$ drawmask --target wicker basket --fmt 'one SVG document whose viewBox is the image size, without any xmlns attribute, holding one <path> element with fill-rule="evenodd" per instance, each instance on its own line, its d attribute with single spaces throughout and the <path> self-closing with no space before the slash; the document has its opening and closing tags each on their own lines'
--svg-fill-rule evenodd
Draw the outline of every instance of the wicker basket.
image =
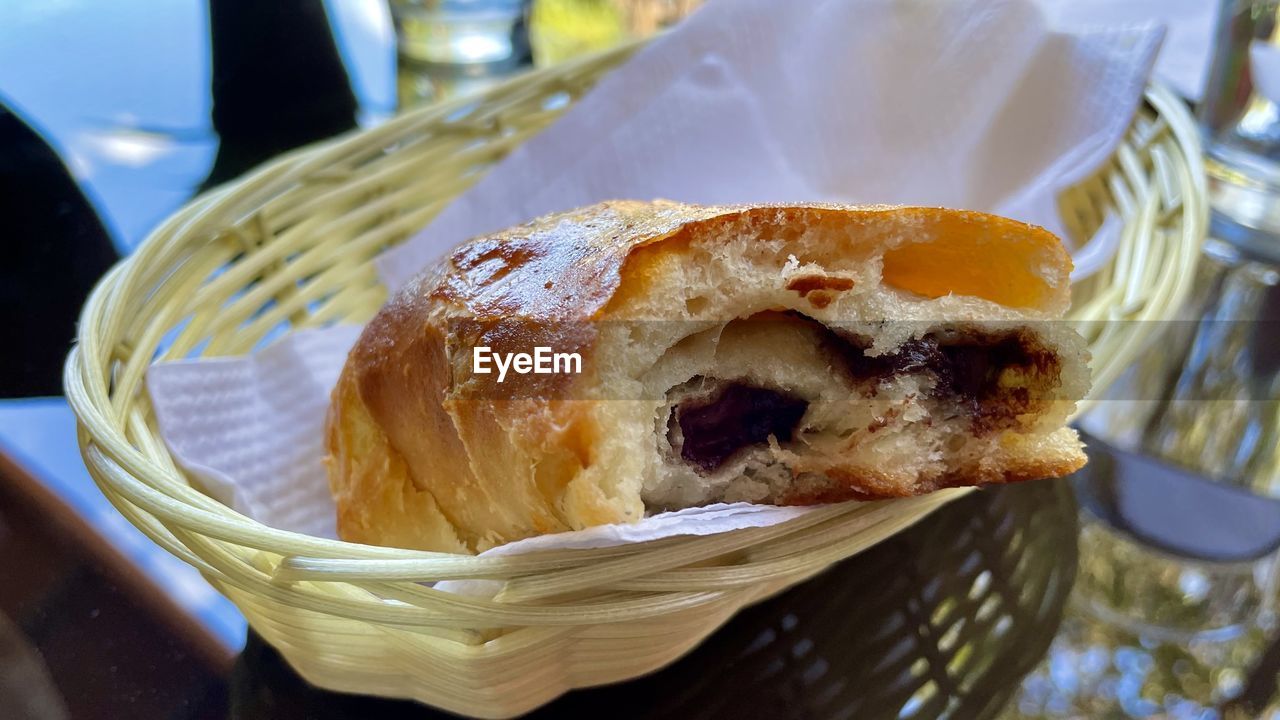
<svg viewBox="0 0 1280 720">
<path fill-rule="evenodd" d="M 606 716 L 611 720 L 741 720 L 745 718 L 804 720 L 819 718 L 922 720 L 943 717 L 972 720 L 996 718 L 1044 656 L 1060 627 L 1078 568 L 1077 509 L 1070 483 L 1019 483 L 969 495 L 938 510 L 930 518 L 788 590 L 740 612 L 692 652 L 663 669 L 630 682 L 565 695 L 528 716 L 538 720 Z M 290 718 L 424 718 L 420 707 L 361 696 L 339 695 L 307 685 L 256 637 L 251 637 L 232 674 L 231 718 L 280 717 L 282 697 L 287 698 Z"/>
<path fill-rule="evenodd" d="M 205 194 L 174 215 L 99 283 L 82 314 L 78 347 L 67 360 L 66 392 L 80 422 L 79 440 L 89 470 L 109 500 L 156 542 L 196 567 L 243 611 L 252 626 L 309 681 L 330 689 L 417 699 L 455 712 L 501 718 L 534 708 L 570 689 L 631 678 L 667 664 L 690 649 L 741 608 L 798 582 L 912 524 L 963 491 L 947 491 L 901 501 L 835 505 L 779 526 L 606 549 L 549 552 L 518 557 L 482 558 L 358 545 L 275 530 L 240 515 L 193 488 L 162 444 L 142 381 L 148 365 L 158 359 L 247 353 L 289 329 L 368 320 L 387 297 L 370 260 L 415 231 L 504 154 L 554 119 L 599 76 L 632 52 L 628 48 L 520 77 L 479 97 L 413 111 L 376 128 L 288 154 L 239 181 Z M 1207 223 L 1195 128 L 1178 98 L 1156 87 L 1113 162 L 1093 179 L 1061 198 L 1070 233 L 1087 238 L 1111 210 L 1125 221 L 1121 249 L 1109 267 L 1077 288 L 1075 315 L 1092 343 L 1097 390 L 1105 386 L 1144 345 L 1157 323 L 1093 323 L 1097 320 L 1159 319 L 1184 299 Z M 434 590 L 423 582 L 482 577 L 506 583 L 496 599 L 465 597 Z"/>
</svg>

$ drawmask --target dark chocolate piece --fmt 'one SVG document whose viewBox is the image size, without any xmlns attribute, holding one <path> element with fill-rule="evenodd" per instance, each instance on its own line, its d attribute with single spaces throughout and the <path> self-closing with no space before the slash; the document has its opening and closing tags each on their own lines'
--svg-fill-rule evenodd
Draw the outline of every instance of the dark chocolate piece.
<svg viewBox="0 0 1280 720">
<path fill-rule="evenodd" d="M 865 385 L 872 395 L 878 384 L 898 375 L 927 372 L 936 378 L 933 397 L 954 402 L 958 411 L 971 416 L 974 433 L 980 434 L 1011 427 L 1018 415 L 1039 411 L 1045 395 L 1058 386 L 1060 365 L 1057 355 L 1038 340 L 1034 333 L 1024 330 L 995 331 L 961 327 L 947 332 L 931 333 L 907 340 L 893 352 L 874 356 L 866 354 L 872 342 L 863 336 L 827 329 L 825 346 L 841 360 L 852 379 Z M 1035 395 L 1026 387 L 1002 388 L 999 384 L 1000 375 L 1006 368 L 1014 368 L 1035 378 L 1040 391 Z"/>
<path fill-rule="evenodd" d="M 1015 426 L 1017 416 L 1038 411 L 1059 381 L 1060 363 L 1056 354 L 1041 343 L 1034 333 L 1024 330 L 991 331 L 961 327 L 909 339 L 891 353 L 869 356 L 870 340 L 863 336 L 835 331 L 797 312 L 791 315 L 822 328 L 825 348 L 841 361 L 852 379 L 873 395 L 876 385 L 897 376 L 925 372 L 937 378 L 931 396 L 954 404 L 955 412 L 970 418 L 973 432 L 980 435 Z M 781 391 L 740 382 L 728 382 L 709 398 L 687 399 L 674 408 L 668 426 L 678 424 L 684 439 L 679 451 L 683 460 L 705 473 L 715 471 L 742 449 L 763 443 L 772 435 L 780 442 L 789 441 L 808 407 L 807 401 Z M 1035 380 L 1036 392 L 1026 387 L 1000 387 L 1001 372 L 1013 367 Z M 884 426 L 874 423 L 867 429 L 872 433 Z"/>
<path fill-rule="evenodd" d="M 808 402 L 783 392 L 740 382 L 731 382 L 710 399 L 692 399 L 682 402 L 675 410 L 672 417 L 678 424 L 683 436 L 681 458 L 705 472 L 713 472 L 743 448 L 763 443 L 772 435 L 782 442 L 788 442 L 808 406 Z"/>
</svg>

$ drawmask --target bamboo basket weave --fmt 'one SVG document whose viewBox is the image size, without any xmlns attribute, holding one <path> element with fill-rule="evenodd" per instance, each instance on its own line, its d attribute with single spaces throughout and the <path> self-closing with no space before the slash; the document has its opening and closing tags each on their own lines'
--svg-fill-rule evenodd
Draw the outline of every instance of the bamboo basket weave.
<svg viewBox="0 0 1280 720">
<path fill-rule="evenodd" d="M 833 505 L 781 525 L 703 537 L 676 537 L 638 545 L 487 558 L 358 545 L 271 529 L 234 512 L 191 486 L 161 441 L 142 378 L 154 360 L 247 353 L 289 329 L 367 321 L 387 298 L 370 260 L 413 233 L 506 153 L 548 124 L 634 48 L 624 49 L 525 75 L 477 97 L 411 111 L 380 126 L 287 154 L 238 181 L 201 196 L 171 217 L 99 283 L 82 313 L 77 344 L 66 365 L 66 392 L 79 420 L 79 440 L 87 467 L 110 502 L 157 543 L 195 567 L 242 610 L 252 627 L 310 682 L 329 689 L 416 699 L 457 713 L 503 718 L 535 708 L 568 690 L 635 677 L 674 661 L 738 611 L 894 534 L 960 494 L 952 490 L 900 501 Z M 1072 235 L 1087 239 L 1110 212 L 1124 220 L 1120 251 L 1107 268 L 1077 288 L 1074 316 L 1092 344 L 1096 393 L 1145 345 L 1158 323 L 1096 321 L 1160 319 L 1186 295 L 1206 225 L 1205 193 L 1194 125 L 1176 96 L 1155 86 L 1109 167 L 1062 197 L 1062 213 Z M 424 583 L 465 577 L 498 580 L 504 589 L 492 599 L 442 593 Z"/>
<path fill-rule="evenodd" d="M 856 719 L 929 720 L 942 717 L 971 720 L 995 719 L 1021 688 L 1024 676 L 1038 667 L 1058 632 L 1074 584 L 1079 558 L 1077 508 L 1069 482 L 1018 483 L 968 495 L 939 509 L 928 519 L 788 590 L 741 611 L 693 651 L 663 669 L 623 684 L 565 695 L 529 715 L 538 720 L 591 717 L 607 709 L 609 720 L 738 720 L 767 717 L 771 720 Z M 232 674 L 231 713 L 233 719 L 280 716 L 280 697 L 287 697 L 291 718 L 421 718 L 424 713 L 379 699 L 334 694 L 305 683 L 256 637 L 251 637 Z"/>
</svg>

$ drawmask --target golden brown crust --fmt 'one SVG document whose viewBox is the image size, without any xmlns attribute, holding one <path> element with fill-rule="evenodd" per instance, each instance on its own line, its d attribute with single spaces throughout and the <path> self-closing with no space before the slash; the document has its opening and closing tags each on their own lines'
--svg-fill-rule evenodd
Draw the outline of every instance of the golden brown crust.
<svg viewBox="0 0 1280 720">
<path fill-rule="evenodd" d="M 914 496 L 947 488 L 1001 484 L 1041 479 L 1062 478 L 1082 468 L 1087 463 L 1074 430 L 1065 428 L 1055 433 L 1053 445 L 1039 448 L 1037 453 L 984 457 L 979 461 L 936 478 L 916 479 L 909 483 L 900 475 L 874 468 L 829 468 L 813 482 L 796 486 L 781 500 L 783 505 L 806 505 L 854 500 L 870 501 Z"/>
<path fill-rule="evenodd" d="M 636 249 L 673 237 L 678 232 L 706 234 L 748 215 L 780 224 L 799 223 L 804 216 L 862 226 L 855 231 L 859 243 L 882 244 L 904 227 L 917 227 L 920 235 L 909 243 L 938 252 L 939 244 L 932 235 L 943 233 L 972 241 L 947 255 L 949 276 L 970 265 L 988 267 L 1016 249 L 1019 259 L 1034 253 L 1041 261 L 1069 274 L 1072 261 L 1057 238 L 1042 228 L 985 213 L 941 208 L 886 206 L 850 206 L 830 204 L 726 206 L 699 206 L 668 202 L 611 201 L 566 213 L 546 216 L 520 226 L 463 244 L 449 257 L 444 274 L 428 276 L 420 288 L 432 299 L 456 305 L 478 318 L 526 317 L 544 320 L 596 320 L 619 286 L 624 265 Z M 1025 264 L 1000 269 L 998 292 L 1018 278 L 1036 273 Z M 1065 287 L 1043 289 L 1046 305 L 1065 297 Z"/>
<path fill-rule="evenodd" d="M 629 293 L 646 293 L 646 279 L 663 257 L 693 237 L 709 238 L 734 223 L 838 224 L 848 229 L 851 253 L 860 245 L 906 248 L 907 257 L 917 257 L 912 245 L 938 244 L 949 263 L 1012 252 L 1016 262 L 988 275 L 969 273 L 961 279 L 965 293 L 1008 303 L 1050 316 L 1066 308 L 1070 259 L 1056 238 L 1042 229 L 980 213 L 932 208 L 827 205 L 704 207 L 667 202 L 615 201 L 549 217 L 460 245 L 441 266 L 403 287 L 368 325 L 350 355 L 334 394 L 327 425 L 330 477 L 338 507 L 340 536 L 355 541 L 471 553 L 516 538 L 633 518 L 603 488 L 582 479 L 582 470 L 595 464 L 594 447 L 603 429 L 591 423 L 584 400 L 554 399 L 573 396 L 571 384 L 592 382 L 592 375 L 515 376 L 500 386 L 494 376 L 471 375 L 469 348 L 479 345 L 527 349 L 540 344 L 583 353 L 588 368 L 596 340 L 592 323 L 609 317 Z M 799 503 L 874 496 L 887 497 L 934 489 L 922 486 L 908 492 L 900 481 L 882 482 L 861 471 L 806 495 L 798 492 L 787 501 Z M 1063 474 L 1076 459 L 1053 464 L 1021 465 L 941 481 L 935 486 Z M 818 299 L 814 307 L 825 307 L 834 292 L 850 289 L 852 282 L 830 278 L 797 279 L 792 291 Z M 945 279 L 898 268 L 900 288 L 928 296 L 949 293 Z"/>
</svg>

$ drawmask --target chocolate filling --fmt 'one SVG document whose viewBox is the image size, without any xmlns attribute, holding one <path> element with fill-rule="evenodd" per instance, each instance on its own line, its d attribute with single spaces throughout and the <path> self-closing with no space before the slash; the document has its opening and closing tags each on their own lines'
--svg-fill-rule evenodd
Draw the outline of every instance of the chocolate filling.
<svg viewBox="0 0 1280 720">
<path fill-rule="evenodd" d="M 1044 411 L 1053 390 L 1058 387 L 1061 365 L 1056 353 L 1029 330 L 988 331 L 977 328 L 959 328 L 930 333 L 908 340 L 890 354 L 867 355 L 871 340 L 863 336 L 835 331 L 797 313 L 800 318 L 823 329 L 825 350 L 840 360 L 852 380 L 872 395 L 880 383 L 905 374 L 931 374 L 935 379 L 932 397 L 948 402 L 957 415 L 969 417 L 974 435 L 1015 427 L 1019 415 Z M 678 424 L 682 438 L 678 452 L 683 460 L 706 474 L 717 470 L 744 448 L 763 443 L 772 435 L 780 442 L 790 441 L 810 403 L 789 393 L 732 380 L 707 397 L 685 399 L 674 408 L 667 424 L 672 432 Z M 1017 386 L 1001 386 L 1001 374 L 1011 368 L 1021 374 Z M 700 376 L 690 382 L 702 383 Z"/>
<path fill-rule="evenodd" d="M 772 436 L 783 442 L 790 440 L 795 429 L 808 407 L 807 401 L 782 392 L 741 382 L 730 382 L 709 399 L 692 399 L 684 401 L 673 411 L 672 420 L 678 424 L 684 440 L 679 452 L 685 461 L 707 473 L 716 470 L 743 448 L 762 443 Z"/>
<path fill-rule="evenodd" d="M 1057 355 L 1027 330 L 992 332 L 975 329 L 965 329 L 942 333 L 929 333 L 906 341 L 892 353 L 873 356 L 865 354 L 871 343 L 867 338 L 830 333 L 829 340 L 853 379 L 869 385 L 872 393 L 877 384 L 898 375 L 927 372 L 936 376 L 933 397 L 954 401 L 958 411 L 968 414 L 973 420 L 973 432 L 980 434 L 1012 426 L 1016 416 L 1042 410 L 1048 393 L 1059 383 L 1060 365 Z M 999 380 L 1005 369 L 1014 369 L 1035 383 L 1039 396 L 1034 398 L 1029 387 L 1001 387 Z"/>
</svg>

